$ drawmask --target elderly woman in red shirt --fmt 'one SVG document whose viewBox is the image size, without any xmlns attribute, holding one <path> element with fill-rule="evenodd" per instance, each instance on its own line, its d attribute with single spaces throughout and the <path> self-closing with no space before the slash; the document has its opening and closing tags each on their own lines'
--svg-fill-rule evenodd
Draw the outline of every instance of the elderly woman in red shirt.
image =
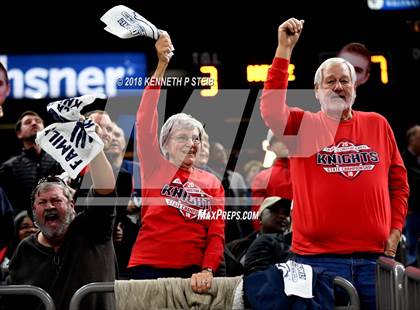
<svg viewBox="0 0 420 310">
<path fill-rule="evenodd" d="M 201 123 L 189 115 L 182 113 L 171 116 L 161 128 L 159 142 L 157 137 L 158 123 L 157 106 L 160 94 L 160 84 L 171 57 L 173 47 L 168 33 L 162 33 L 156 44 L 156 48 L 159 61 L 155 72 L 144 92 L 138 112 L 136 125 L 139 157 L 141 165 L 142 183 L 142 205 L 141 228 L 132 252 L 129 264 L 130 277 L 134 279 L 155 279 L 161 277 L 174 277 L 191 278 L 192 289 L 197 292 L 205 292 L 210 288 L 214 273 L 218 268 L 222 260 L 224 248 L 224 221 L 220 216 L 215 218 L 201 217 L 206 214 L 220 214 L 224 207 L 224 193 L 222 185 L 215 176 L 194 166 L 204 130 Z"/>
</svg>

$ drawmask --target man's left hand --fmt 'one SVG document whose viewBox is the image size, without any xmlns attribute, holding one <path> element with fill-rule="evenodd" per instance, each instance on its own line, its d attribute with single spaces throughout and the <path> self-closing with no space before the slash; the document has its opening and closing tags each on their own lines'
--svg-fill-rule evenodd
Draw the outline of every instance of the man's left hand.
<svg viewBox="0 0 420 310">
<path fill-rule="evenodd" d="M 396 255 L 397 247 L 401 237 L 401 232 L 397 229 L 392 229 L 390 234 L 386 242 L 384 253 L 386 255 L 391 257 L 395 257 Z"/>
</svg>

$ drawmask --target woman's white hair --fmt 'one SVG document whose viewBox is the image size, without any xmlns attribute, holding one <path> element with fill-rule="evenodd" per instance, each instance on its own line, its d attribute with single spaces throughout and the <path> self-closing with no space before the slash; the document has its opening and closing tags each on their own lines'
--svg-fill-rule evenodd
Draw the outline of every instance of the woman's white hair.
<svg viewBox="0 0 420 310">
<path fill-rule="evenodd" d="M 355 84 L 357 79 L 355 70 L 352 64 L 346 60 L 342 58 L 338 57 L 334 57 L 326 60 L 319 66 L 315 74 L 314 80 L 314 84 L 315 86 L 320 85 L 324 78 L 324 69 L 328 66 L 332 64 L 345 64 L 348 68 L 350 72 L 351 76 L 351 79 L 354 85 L 354 82 Z"/>
<path fill-rule="evenodd" d="M 168 159 L 168 153 L 164 147 L 168 141 L 170 135 L 172 131 L 179 129 L 190 129 L 192 130 L 196 128 L 198 129 L 200 142 L 204 134 L 204 129 L 202 123 L 190 115 L 183 113 L 179 113 L 169 117 L 162 127 L 160 133 L 160 137 L 159 141 L 161 150 L 164 156 Z"/>
</svg>

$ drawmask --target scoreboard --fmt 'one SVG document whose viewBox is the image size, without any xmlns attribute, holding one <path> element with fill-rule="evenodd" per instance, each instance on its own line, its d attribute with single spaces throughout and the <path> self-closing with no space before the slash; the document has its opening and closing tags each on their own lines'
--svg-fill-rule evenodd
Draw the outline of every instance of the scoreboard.
<svg viewBox="0 0 420 310">
<path fill-rule="evenodd" d="M 212 97 L 218 95 L 219 85 L 218 80 L 223 78 L 224 66 L 220 64 L 219 59 L 217 54 L 203 53 L 200 58 L 197 53 L 193 53 L 193 63 L 199 66 L 199 71 L 206 77 L 212 79 L 214 83 L 205 88 L 201 92 L 202 97 Z M 389 55 L 376 53 L 371 56 L 371 74 L 373 77 L 373 82 L 381 86 L 386 86 L 390 84 L 390 72 L 389 68 L 390 64 Z M 247 82 L 251 86 L 256 84 L 265 82 L 270 64 L 244 64 L 240 73 L 243 80 Z M 295 81 L 299 78 L 299 65 L 297 64 L 290 63 L 288 68 L 289 78 L 289 82 L 293 83 Z M 325 54 L 321 54 L 319 59 L 326 59 Z M 327 54 L 332 57 L 332 52 Z M 200 59 L 204 65 L 200 65 Z"/>
</svg>

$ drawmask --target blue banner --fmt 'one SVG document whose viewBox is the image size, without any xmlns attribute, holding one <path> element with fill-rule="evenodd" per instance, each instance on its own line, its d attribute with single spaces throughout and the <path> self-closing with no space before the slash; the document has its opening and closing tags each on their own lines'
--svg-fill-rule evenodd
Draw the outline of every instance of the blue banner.
<svg viewBox="0 0 420 310">
<path fill-rule="evenodd" d="M 11 84 L 11 97 L 16 99 L 27 98 L 58 98 L 79 96 L 91 93 L 102 93 L 109 97 L 116 96 L 120 86 L 118 81 L 130 79 L 143 79 L 147 73 L 145 53 L 84 53 L 82 54 L 55 54 L 33 55 L 0 55 L 0 62 L 6 66 Z"/>
<path fill-rule="evenodd" d="M 419 8 L 420 6 L 420 0 L 367 0 L 368 4 L 368 7 L 372 10 L 402 10 Z"/>
</svg>

